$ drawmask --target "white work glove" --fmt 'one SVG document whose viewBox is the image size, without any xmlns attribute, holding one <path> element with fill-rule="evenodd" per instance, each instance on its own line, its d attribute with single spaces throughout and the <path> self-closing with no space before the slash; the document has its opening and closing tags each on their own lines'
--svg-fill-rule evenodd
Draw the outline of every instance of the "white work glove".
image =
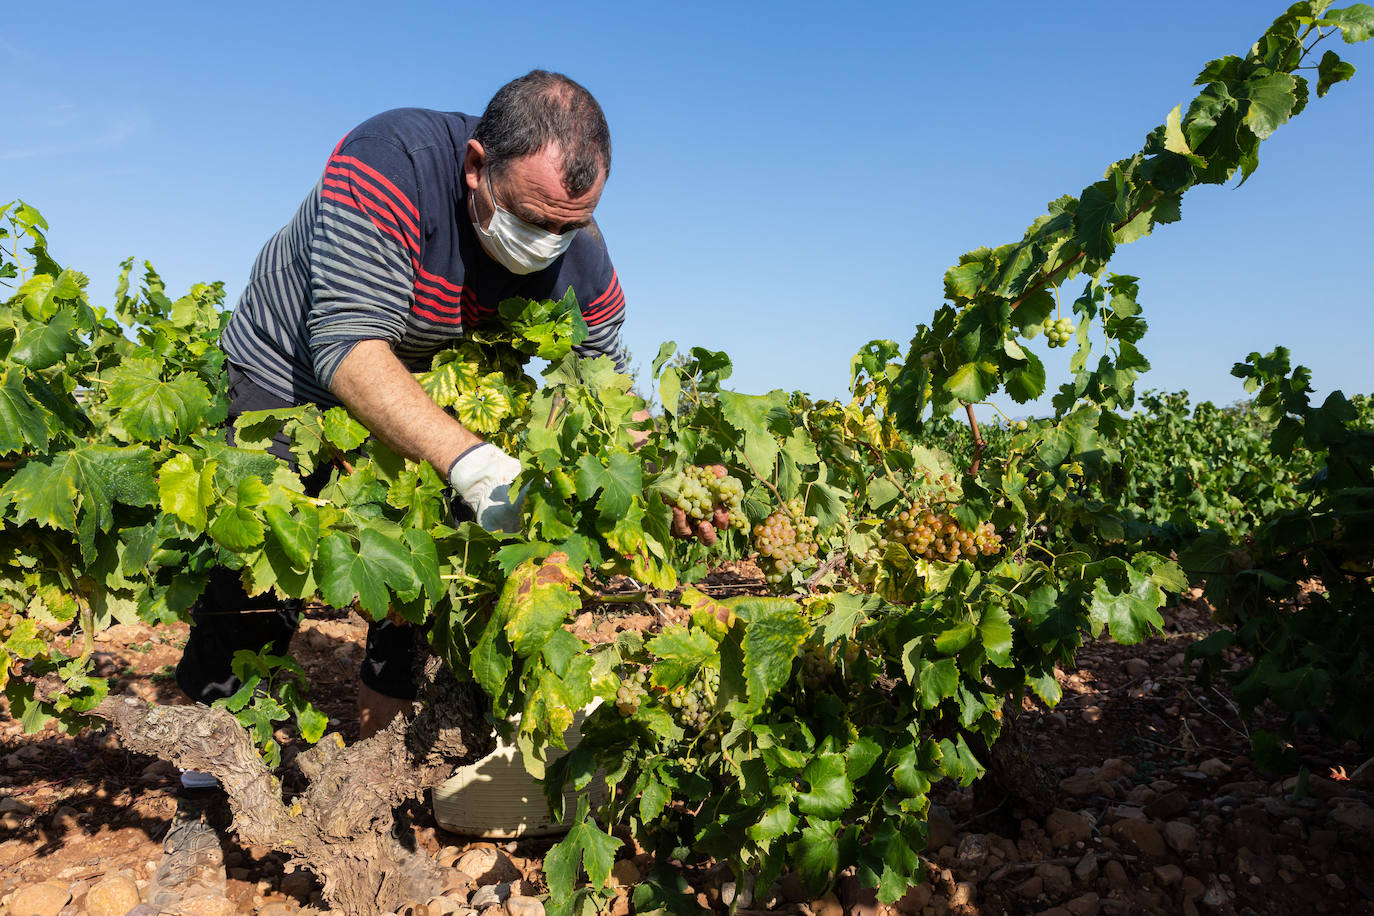
<svg viewBox="0 0 1374 916">
<path fill-rule="evenodd" d="M 520 462 L 490 443 L 482 443 L 471 448 L 458 457 L 449 468 L 449 484 L 473 511 L 480 526 L 489 531 L 520 531 L 520 507 L 524 492 L 512 493 L 509 486 L 521 469 Z"/>
</svg>

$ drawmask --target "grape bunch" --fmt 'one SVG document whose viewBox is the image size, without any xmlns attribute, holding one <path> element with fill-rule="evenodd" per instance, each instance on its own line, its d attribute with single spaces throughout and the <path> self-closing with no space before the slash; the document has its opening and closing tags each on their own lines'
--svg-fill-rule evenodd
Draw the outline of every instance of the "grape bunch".
<svg viewBox="0 0 1374 916">
<path fill-rule="evenodd" d="M 1065 347 L 1073 337 L 1076 330 L 1071 319 L 1064 317 L 1056 319 L 1046 319 L 1041 329 L 1047 338 L 1051 348 Z"/>
<path fill-rule="evenodd" d="M 818 549 L 814 539 L 818 520 L 815 516 L 805 516 L 803 502 L 798 498 L 792 498 L 772 514 L 762 523 L 753 527 L 755 546 L 760 556 L 759 564 L 770 584 L 779 584 L 791 570 L 810 561 L 816 556 Z"/>
<path fill-rule="evenodd" d="M 803 685 L 807 690 L 814 691 L 824 686 L 831 678 L 835 672 L 834 665 L 824 649 L 819 647 L 811 647 L 801 656 L 801 677 Z"/>
<path fill-rule="evenodd" d="M 921 468 L 916 476 L 926 492 L 916 498 L 909 508 L 903 510 L 895 517 L 886 520 L 877 546 L 880 551 L 885 550 L 889 543 L 903 544 L 913 555 L 924 559 L 955 563 L 962 557 L 991 556 L 1001 551 L 1003 541 L 990 522 L 984 522 L 972 529 L 965 529 L 949 510 L 949 505 L 959 494 L 949 473 L 938 476 L 928 469 Z"/>
<path fill-rule="evenodd" d="M 746 527 L 746 520 L 741 507 L 744 491 L 743 485 L 738 479 L 728 476 L 725 466 L 718 464 L 709 466 L 688 465 L 669 484 L 670 491 L 675 494 L 671 499 L 665 498 L 674 509 L 673 535 L 684 538 L 696 536 L 707 546 L 714 544 L 717 538 L 716 532 L 732 528 L 743 531 Z"/>
<path fill-rule="evenodd" d="M 669 705 L 679 713 L 684 725 L 694 731 L 702 731 L 709 722 L 719 686 L 719 672 L 714 669 L 702 669 L 691 683 L 669 696 Z"/>
<path fill-rule="evenodd" d="M 636 670 L 625 678 L 617 692 L 616 703 L 617 708 L 621 715 L 628 718 L 637 712 L 646 692 L 647 675 L 643 670 Z"/>
</svg>

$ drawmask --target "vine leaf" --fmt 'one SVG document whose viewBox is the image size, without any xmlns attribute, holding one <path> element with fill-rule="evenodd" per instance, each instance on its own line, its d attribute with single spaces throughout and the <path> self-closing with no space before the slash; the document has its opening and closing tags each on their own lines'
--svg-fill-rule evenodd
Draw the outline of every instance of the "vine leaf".
<svg viewBox="0 0 1374 916">
<path fill-rule="evenodd" d="M 810 791 L 797 794 L 797 809 L 804 814 L 829 819 L 837 819 L 854 801 L 853 787 L 846 771 L 845 758 L 841 755 L 832 753 L 819 756 L 812 760 L 802 772 L 802 779 L 811 785 Z"/>
<path fill-rule="evenodd" d="M 162 381 L 159 361 L 147 358 L 128 359 L 109 374 L 108 404 L 117 414 L 128 434 L 136 440 L 152 442 L 186 435 L 198 429 L 211 409 L 211 394 L 204 382 L 191 373 L 181 373 L 169 382 Z"/>
<path fill-rule="evenodd" d="M 789 680 L 793 662 L 811 629 L 796 602 L 786 599 L 753 598 L 740 600 L 735 606 L 736 615 L 746 622 L 744 639 L 746 681 L 748 685 L 748 706 L 757 711 L 768 698 Z"/>
<path fill-rule="evenodd" d="M 574 899 L 573 889 L 579 875 L 585 870 L 594 889 L 604 887 L 609 877 L 615 852 L 622 844 L 621 840 L 602 831 L 588 816 L 589 802 L 585 793 L 579 799 L 575 823 L 564 839 L 545 856 L 545 870 L 549 885 L 551 900 L 570 903 Z"/>
<path fill-rule="evenodd" d="M 409 549 L 403 543 L 369 527 L 362 531 L 355 550 L 351 538 L 341 532 L 332 532 L 321 542 L 316 565 L 321 594 L 331 606 L 348 607 L 357 596 L 359 605 L 375 619 L 380 619 L 387 614 L 390 604 L 389 588 L 405 601 L 417 594 L 421 584 L 412 567 Z"/>
<path fill-rule="evenodd" d="M 701 629 L 691 629 L 681 626 L 670 626 L 648 642 L 647 647 L 659 660 L 654 664 L 651 676 L 652 683 L 669 691 L 675 691 L 695 678 L 700 669 L 719 655 L 719 646 Z"/>
<path fill-rule="evenodd" d="M 47 448 L 49 441 L 49 430 L 42 411 L 35 404 L 23 385 L 24 373 L 12 368 L 7 367 L 0 379 L 0 455 L 24 451 L 30 447 L 41 450 Z"/>
</svg>

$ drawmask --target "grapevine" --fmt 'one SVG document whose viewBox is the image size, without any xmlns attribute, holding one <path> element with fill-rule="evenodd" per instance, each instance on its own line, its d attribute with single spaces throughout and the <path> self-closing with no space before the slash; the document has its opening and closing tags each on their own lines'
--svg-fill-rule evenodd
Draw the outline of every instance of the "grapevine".
<svg viewBox="0 0 1374 916">
<path fill-rule="evenodd" d="M 326 897 L 350 913 L 397 911 L 425 866 L 395 850 L 392 810 L 446 778 L 454 756 L 482 755 L 493 721 L 516 717 L 525 766 L 558 796 L 604 769 L 618 788 L 595 815 L 584 798 L 547 862 L 552 915 L 589 911 L 603 900 L 623 826 L 655 859 L 634 900 L 639 911 L 692 909 L 675 870 L 716 858 L 765 887 L 789 868 L 816 894 L 850 872 L 892 904 L 920 871 L 933 786 L 978 780 L 1011 707 L 1028 692 L 1053 705 L 1061 695 L 1055 672 L 1090 635 L 1135 642 L 1162 626 L 1161 606 L 1190 582 L 1110 494 L 1137 378 L 1147 367 L 1139 283 L 1105 269 L 1115 249 L 1177 219 L 1187 189 L 1252 173 L 1264 138 L 1355 71 L 1330 50 L 1315 64 L 1306 55 L 1329 34 L 1360 42 L 1374 29 L 1374 11 L 1297 2 L 1244 54 L 1207 65 L 1200 94 L 1079 195 L 1057 199 L 1017 243 L 968 252 L 946 275 L 946 302 L 904 348 L 875 340 L 854 356 L 850 400 L 816 403 L 800 394 L 731 392 L 728 355 L 664 345 L 649 373 L 664 411 L 637 449 L 644 401 L 609 359 L 576 356 L 588 330 L 572 294 L 558 302 L 507 301 L 471 341 L 439 355 L 417 380 L 434 401 L 520 459 L 524 530 L 496 536 L 450 515 L 440 474 L 392 453 L 343 410 L 308 406 L 244 416 L 227 431 L 220 286 L 199 286 L 174 301 L 154 271 L 125 266 L 113 303 L 92 303 L 87 278 L 49 255 L 43 218 L 24 204 L 0 209 L 23 269 L 0 258 L 0 280 L 16 277 L 0 326 L 0 679 L 15 717 L 34 730 L 52 716 L 80 728 L 91 715 L 114 721 L 127 747 L 221 773 L 242 842 L 274 847 L 324 876 Z M 347 749 L 333 738 L 300 755 L 302 794 L 292 799 L 249 735 L 264 707 L 151 709 L 93 674 L 90 643 L 116 622 L 184 620 L 214 567 L 236 570 L 246 588 L 419 623 L 432 655 L 417 716 Z M 1282 629 L 1274 611 L 1309 566 L 1327 571 L 1338 595 L 1368 595 L 1368 553 L 1350 549 L 1369 486 L 1366 437 L 1346 434 L 1350 404 L 1311 409 L 1298 375 L 1255 358 L 1249 372 L 1286 448 L 1297 440 L 1342 459 L 1282 525 L 1257 523 L 1252 561 L 1278 569 L 1278 578 L 1212 566 L 1238 545 L 1206 538 L 1190 554 L 1231 612 Z M 1047 393 L 1048 376 L 1032 342 L 1042 330 L 1055 348 L 1078 341 L 1051 417 L 972 434 L 949 418 L 1001 389 L 1022 404 Z M 715 597 L 691 587 L 706 571 L 698 545 L 720 536 L 738 548 L 751 541 L 767 582 L 757 593 Z M 569 626 L 584 611 L 628 601 L 681 609 L 670 626 L 592 646 Z M 301 468 L 329 477 L 317 498 L 265 446 L 285 437 Z M 294 689 L 280 700 L 303 738 L 321 738 L 325 726 Z M 447 729 L 443 752 L 417 764 L 406 737 Z M 1080 274 L 1085 290 L 1048 328 L 1058 286 Z M 574 750 L 556 758 L 575 712 L 598 701 Z M 1247 697 L 1280 696 L 1285 683 L 1259 672 Z M 531 357 L 545 360 L 540 385 L 524 371 Z M 619 576 L 632 580 L 633 595 L 609 590 Z M 842 659 L 846 690 L 830 692 Z M 345 831 L 332 819 L 359 810 Z M 1314 94 L 1300 72 L 1317 68 Z"/>
</svg>

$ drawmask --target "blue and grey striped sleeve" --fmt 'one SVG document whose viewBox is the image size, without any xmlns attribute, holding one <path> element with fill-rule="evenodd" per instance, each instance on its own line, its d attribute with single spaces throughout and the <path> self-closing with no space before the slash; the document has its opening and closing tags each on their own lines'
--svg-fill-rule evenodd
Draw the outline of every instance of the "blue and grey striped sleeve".
<svg viewBox="0 0 1374 916">
<path fill-rule="evenodd" d="M 311 305 L 307 320 L 308 340 L 316 376 L 322 388 L 329 389 L 338 366 L 360 340 L 382 339 L 394 344 L 402 338 L 412 300 L 421 239 L 414 167 L 408 155 L 391 141 L 373 137 L 347 138 L 328 161 L 321 190 L 320 211 L 311 242 Z"/>
</svg>

